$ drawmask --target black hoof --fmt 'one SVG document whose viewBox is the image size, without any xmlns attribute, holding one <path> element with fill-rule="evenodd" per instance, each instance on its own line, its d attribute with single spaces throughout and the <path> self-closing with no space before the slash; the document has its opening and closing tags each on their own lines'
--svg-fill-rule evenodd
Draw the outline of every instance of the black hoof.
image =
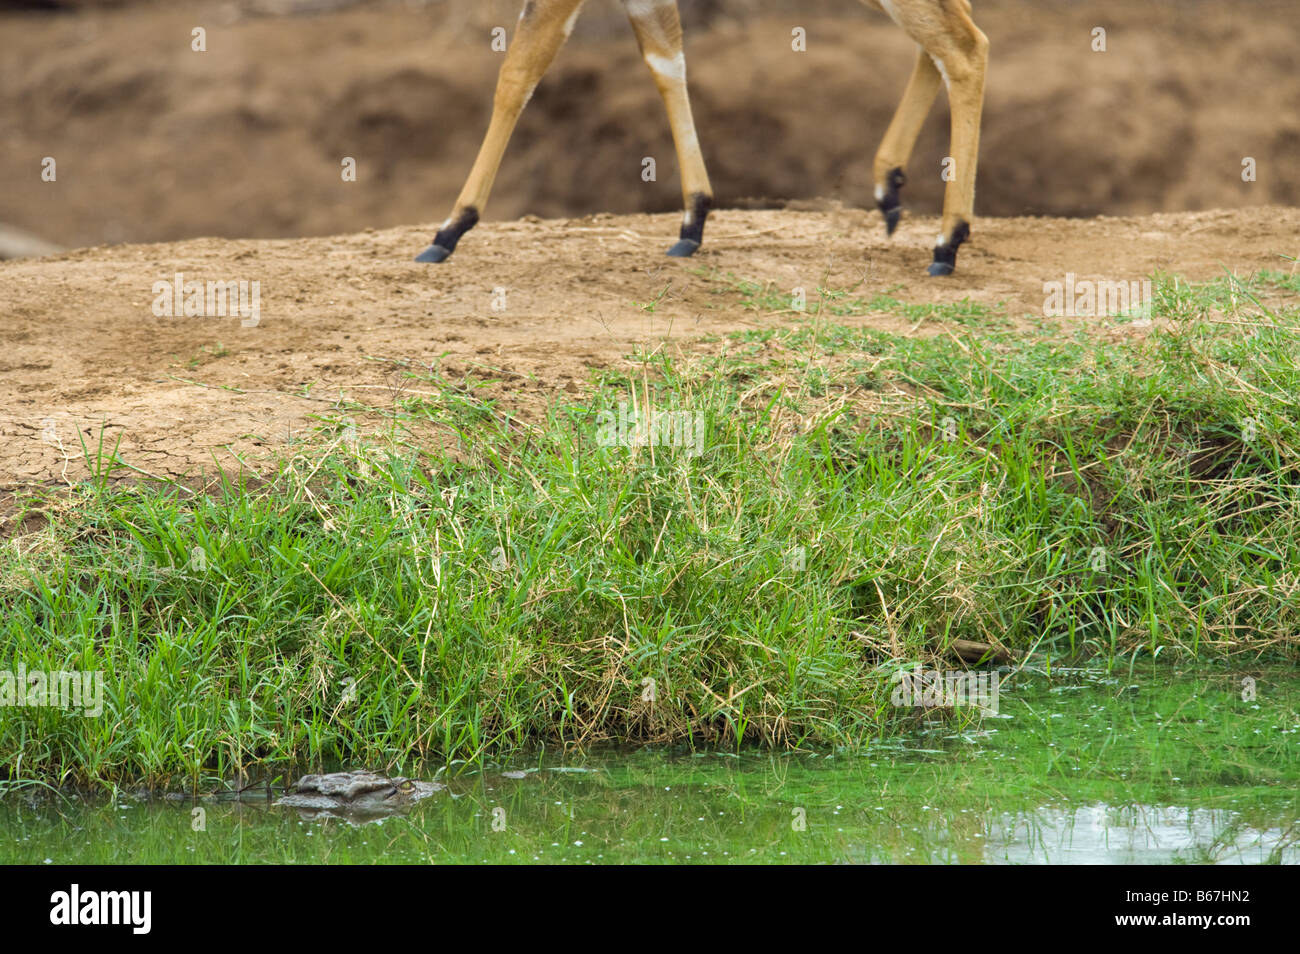
<svg viewBox="0 0 1300 954">
<path fill-rule="evenodd" d="M 704 235 L 705 224 L 712 207 L 712 198 L 708 195 L 700 193 L 692 196 L 679 236 L 679 241 L 666 252 L 669 257 L 686 258 L 692 257 L 701 246 Z"/>
<path fill-rule="evenodd" d="M 419 263 L 441 263 L 451 256 L 452 251 L 437 244 L 432 244 L 415 258 L 415 261 Z"/>
<path fill-rule="evenodd" d="M 466 207 L 436 234 L 432 244 L 415 258 L 417 263 L 442 263 L 451 256 L 462 236 L 479 222 L 479 213 L 475 207 Z"/>
<path fill-rule="evenodd" d="M 928 275 L 936 277 L 945 277 L 954 274 L 958 248 L 969 238 L 970 228 L 967 222 L 959 221 L 950 239 L 946 242 L 937 246 L 934 251 L 934 260 L 928 271 Z"/>
<path fill-rule="evenodd" d="M 895 168 L 888 174 L 884 191 L 878 201 L 878 206 L 885 219 L 887 231 L 887 235 L 892 237 L 901 219 L 901 189 L 906 183 L 906 176 L 901 168 Z"/>
<path fill-rule="evenodd" d="M 892 237 L 896 230 L 901 219 L 901 208 L 894 208 L 896 209 L 884 210 L 887 232 L 887 236 Z"/>
</svg>

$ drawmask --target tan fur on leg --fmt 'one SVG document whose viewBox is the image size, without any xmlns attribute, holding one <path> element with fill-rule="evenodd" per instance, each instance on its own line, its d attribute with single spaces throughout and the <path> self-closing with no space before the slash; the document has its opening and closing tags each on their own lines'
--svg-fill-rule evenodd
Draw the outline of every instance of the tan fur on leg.
<svg viewBox="0 0 1300 954">
<path fill-rule="evenodd" d="M 941 77 L 931 57 L 922 48 L 918 53 L 915 66 L 902 100 L 882 141 L 874 162 L 875 197 L 885 219 L 888 233 L 892 235 L 898 223 L 901 209 L 900 190 L 905 183 L 907 166 L 923 125 L 937 95 L 941 82 Z"/>
<path fill-rule="evenodd" d="M 952 273 L 957 247 L 968 237 L 972 223 L 980 132 L 989 41 L 973 22 L 969 0 L 862 0 L 884 11 L 919 45 L 948 89 L 952 118 L 950 156 L 955 164 L 955 176 L 946 186 L 942 229 L 930 274 L 943 275 Z M 886 137 L 876 164 L 876 185 L 885 187 L 885 198 L 889 198 L 889 174 L 896 165 L 882 170 L 882 166 L 903 155 L 910 135 L 912 144 L 933 98 L 930 89 L 933 79 L 922 63 L 918 63 L 895 121 Z"/>
<path fill-rule="evenodd" d="M 688 93 L 682 31 L 676 0 L 623 0 L 644 58 L 651 71 L 666 106 L 677 152 L 684 196 L 685 212 L 680 241 L 668 254 L 680 257 L 691 255 L 700 245 L 713 194 L 699 142 Z"/>
<path fill-rule="evenodd" d="M 527 0 L 519 18 L 518 25 L 499 75 L 490 125 L 475 163 L 450 216 L 443 225 L 433 243 L 416 261 L 439 263 L 450 255 L 462 235 L 476 224 L 487 203 L 505 151 L 519 118 L 537 86 L 571 32 L 584 0 Z"/>
</svg>

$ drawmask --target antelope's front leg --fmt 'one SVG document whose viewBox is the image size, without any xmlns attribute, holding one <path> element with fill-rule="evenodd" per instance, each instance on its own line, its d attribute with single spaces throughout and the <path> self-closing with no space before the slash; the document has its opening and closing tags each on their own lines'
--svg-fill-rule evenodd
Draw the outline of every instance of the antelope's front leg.
<svg viewBox="0 0 1300 954">
<path fill-rule="evenodd" d="M 633 27 L 644 59 L 651 71 L 667 109 L 679 163 L 685 207 L 685 212 L 679 240 L 667 253 L 674 257 L 690 257 L 701 246 L 706 219 L 712 206 L 713 193 L 702 154 L 688 93 L 682 29 L 676 0 L 623 0 Z"/>
<path fill-rule="evenodd" d="M 491 123 L 475 163 L 450 216 L 439 230 L 432 244 L 416 258 L 416 262 L 435 263 L 444 261 L 451 255 L 462 236 L 476 225 L 487 202 L 507 146 L 523 110 L 541 79 L 571 32 L 584 0 L 527 0 L 498 78 Z"/>
</svg>

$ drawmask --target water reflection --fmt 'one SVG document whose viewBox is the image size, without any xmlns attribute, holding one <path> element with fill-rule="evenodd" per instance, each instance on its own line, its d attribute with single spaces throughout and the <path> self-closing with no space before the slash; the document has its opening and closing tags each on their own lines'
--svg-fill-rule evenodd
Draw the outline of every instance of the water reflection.
<svg viewBox="0 0 1300 954">
<path fill-rule="evenodd" d="M 1227 864 L 1300 863 L 1300 836 L 1294 823 L 1286 827 L 1253 828 L 1232 810 L 1143 805 L 1113 806 L 1098 804 L 1070 808 L 1044 808 L 1017 815 L 1003 814 L 992 821 L 983 860 L 992 863 L 1111 864 L 1163 864 L 1168 863 Z"/>
<path fill-rule="evenodd" d="M 864 792 L 862 773 L 850 766 L 806 772 L 754 762 L 720 771 L 720 765 L 693 766 L 673 779 L 656 758 L 652 782 L 596 776 L 479 777 L 388 818 L 303 818 L 297 811 L 260 802 L 203 804 L 201 829 L 196 831 L 194 807 L 172 803 L 105 805 L 0 802 L 0 860 L 8 863 L 143 862 L 165 863 L 300 862 L 729 862 L 1084 864 L 1225 864 L 1300 863 L 1300 840 L 1292 805 L 1256 806 L 1251 819 L 1238 810 L 1170 805 L 1052 804 L 1016 810 L 929 804 L 908 784 L 879 804 L 849 805 L 848 791 Z"/>
</svg>

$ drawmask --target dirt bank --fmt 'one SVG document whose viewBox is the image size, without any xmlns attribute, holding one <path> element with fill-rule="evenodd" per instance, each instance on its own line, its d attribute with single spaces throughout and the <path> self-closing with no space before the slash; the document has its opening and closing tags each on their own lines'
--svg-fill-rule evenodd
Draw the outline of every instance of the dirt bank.
<svg viewBox="0 0 1300 954">
<path fill-rule="evenodd" d="M 226 241 L 217 239 L 83 250 L 58 257 L 0 263 L 6 310 L 0 340 L 0 487 L 86 476 L 80 440 L 95 448 L 101 433 L 129 464 L 151 474 L 178 476 L 246 467 L 256 471 L 304 437 L 344 399 L 378 410 L 368 415 L 352 409 L 362 428 L 383 427 L 383 410 L 404 396 L 401 366 L 436 367 L 453 383 L 472 374 L 509 408 L 531 414 L 563 390 L 576 391 L 593 367 L 617 366 L 636 348 L 691 347 L 703 335 L 797 319 L 744 309 L 738 281 L 771 282 L 774 290 L 856 287 L 865 299 L 884 293 L 905 302 L 955 302 L 963 298 L 1004 307 L 1008 321 L 1043 313 L 1043 284 L 1066 276 L 1136 281 L 1159 269 L 1197 279 L 1292 266 L 1279 256 L 1300 254 L 1300 210 L 1272 209 L 1091 220 L 984 219 L 955 279 L 935 281 L 923 276 L 937 222 L 926 218 L 907 219 L 889 243 L 876 212 L 723 211 L 698 257 L 687 264 L 662 257 L 675 228 L 675 216 L 600 216 L 559 221 L 488 223 L 472 234 L 449 265 L 428 268 L 408 262 L 426 236 L 419 227 L 301 240 Z M 260 282 L 260 320 L 249 328 L 238 318 L 154 317 L 155 282 L 172 282 L 178 271 L 188 280 Z M 848 320 L 902 333 L 934 333 L 934 327 L 884 312 Z M 1103 320 L 1098 333 L 1120 333 Z"/>
</svg>

